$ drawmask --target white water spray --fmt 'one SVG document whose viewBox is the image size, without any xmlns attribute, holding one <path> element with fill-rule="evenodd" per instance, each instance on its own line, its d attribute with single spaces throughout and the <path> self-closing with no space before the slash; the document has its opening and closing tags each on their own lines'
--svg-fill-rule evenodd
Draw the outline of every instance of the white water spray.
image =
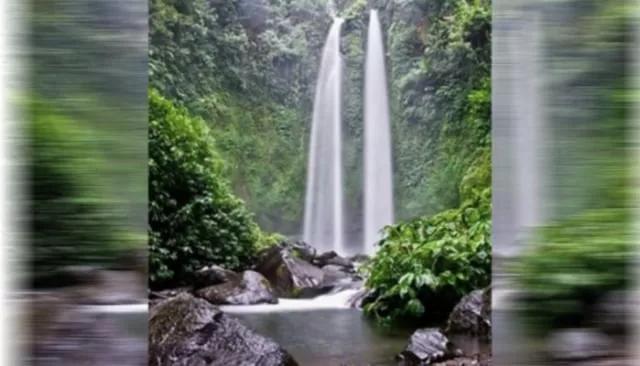
<svg viewBox="0 0 640 366">
<path fill-rule="evenodd" d="M 376 10 L 372 10 L 370 16 L 367 44 L 365 78 L 364 121 L 364 249 L 367 254 L 375 253 L 375 245 L 381 238 L 380 232 L 383 227 L 393 223 L 394 215 L 390 124 L 383 38 L 380 24 Z"/>
<path fill-rule="evenodd" d="M 336 17 L 328 35 L 322 54 L 322 59 L 315 92 L 311 137 L 310 153 L 308 165 L 303 236 L 305 241 L 322 251 L 334 250 L 344 255 L 343 199 L 342 182 L 342 147 L 341 100 L 342 60 L 340 50 L 340 31 L 343 20 Z"/>
</svg>

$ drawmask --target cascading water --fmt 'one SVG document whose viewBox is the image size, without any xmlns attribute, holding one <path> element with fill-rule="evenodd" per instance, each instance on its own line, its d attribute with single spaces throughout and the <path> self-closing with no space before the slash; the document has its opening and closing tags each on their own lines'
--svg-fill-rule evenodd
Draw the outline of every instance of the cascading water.
<svg viewBox="0 0 640 366">
<path fill-rule="evenodd" d="M 385 226 L 393 223 L 394 217 L 391 147 L 391 139 L 383 38 L 377 11 L 372 9 L 370 16 L 367 44 L 365 79 L 364 116 L 364 248 L 366 253 L 371 254 L 375 251 L 375 244 L 380 240 L 380 230 Z"/>
<path fill-rule="evenodd" d="M 323 251 L 333 250 L 344 255 L 343 224 L 342 149 L 341 100 L 342 60 L 340 50 L 340 31 L 343 20 L 336 17 L 328 35 L 322 54 L 321 64 L 316 87 L 313 111 L 310 152 L 308 165 L 303 238 L 306 242 Z"/>
</svg>

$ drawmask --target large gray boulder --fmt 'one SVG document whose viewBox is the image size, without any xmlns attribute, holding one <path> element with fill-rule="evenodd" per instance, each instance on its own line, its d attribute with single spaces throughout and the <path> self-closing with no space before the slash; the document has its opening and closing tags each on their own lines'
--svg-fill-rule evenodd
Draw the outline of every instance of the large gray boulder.
<svg viewBox="0 0 640 366">
<path fill-rule="evenodd" d="M 155 306 L 163 301 L 179 295 L 186 292 L 190 293 L 194 289 L 191 287 L 178 287 L 180 288 L 169 289 L 158 291 L 149 291 L 148 295 L 149 299 L 148 302 L 150 307 Z"/>
<path fill-rule="evenodd" d="M 240 275 L 232 271 L 228 270 L 216 265 L 211 265 L 202 268 L 194 273 L 194 286 L 196 289 L 211 286 L 218 285 L 227 282 L 235 280 L 240 280 Z"/>
<path fill-rule="evenodd" d="M 343 268 L 348 271 L 354 271 L 354 265 L 352 260 L 340 256 L 334 251 L 330 251 L 321 254 L 314 258 L 313 261 L 314 264 L 320 267 L 323 267 L 329 265 L 339 266 Z"/>
<path fill-rule="evenodd" d="M 327 265 L 321 268 L 324 274 L 322 285 L 323 289 L 333 292 L 349 289 L 358 289 L 362 287 L 363 279 L 354 272 L 347 270 L 343 267 L 335 265 Z"/>
<path fill-rule="evenodd" d="M 196 296 L 204 299 L 213 304 L 222 305 L 249 305 L 265 303 L 276 304 L 278 300 L 276 295 L 268 280 L 258 272 L 248 270 L 244 272 L 240 278 L 234 279 L 224 283 L 212 286 L 206 287 L 196 291 Z"/>
<path fill-rule="evenodd" d="M 243 366 L 257 365 L 266 366 L 296 366 L 296 362 L 285 350 L 272 340 L 257 334 L 244 326 L 237 320 L 225 314 L 216 307 L 208 302 L 185 293 L 160 303 L 150 311 L 149 326 L 149 366 L 191 366 L 195 365 L 222 366 L 234 365 Z"/>
<path fill-rule="evenodd" d="M 290 242 L 285 242 L 281 243 L 281 246 L 287 247 L 293 251 L 294 255 L 301 259 L 305 261 L 310 262 L 316 257 L 317 252 L 315 248 L 303 241 L 294 241 Z"/>
<path fill-rule="evenodd" d="M 430 365 L 434 363 L 448 360 L 462 356 L 461 352 L 455 348 L 445 335 L 438 328 L 417 329 L 412 335 L 407 346 L 403 352 L 398 355 L 401 365 L 406 366 L 415 366 Z"/>
<path fill-rule="evenodd" d="M 476 290 L 463 297 L 450 313 L 447 323 L 446 330 L 446 334 L 465 334 L 474 335 L 486 338 L 490 338 L 491 334 L 491 289 L 487 288 L 488 289 Z"/>
<path fill-rule="evenodd" d="M 287 246 L 282 246 L 278 245 L 270 248 L 262 252 L 259 256 L 255 270 L 263 275 L 267 278 L 274 288 L 276 293 L 280 297 L 311 297 L 323 292 L 323 286 L 324 272 L 320 269 L 299 257 L 299 254 Z"/>
</svg>

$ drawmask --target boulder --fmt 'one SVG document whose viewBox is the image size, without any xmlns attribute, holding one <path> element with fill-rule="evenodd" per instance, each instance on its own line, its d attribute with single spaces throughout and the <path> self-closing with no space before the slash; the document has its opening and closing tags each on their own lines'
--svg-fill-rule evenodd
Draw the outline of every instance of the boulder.
<svg viewBox="0 0 640 366">
<path fill-rule="evenodd" d="M 340 280 L 354 277 L 353 273 L 345 271 L 344 267 L 333 265 L 327 265 L 321 268 L 324 275 L 324 283 L 328 283 L 330 284 L 336 282 Z"/>
<path fill-rule="evenodd" d="M 362 263 L 368 261 L 370 258 L 371 257 L 365 254 L 357 254 L 349 258 L 349 260 L 354 263 Z"/>
<path fill-rule="evenodd" d="M 313 260 L 313 264 L 317 265 L 317 266 L 321 267 L 327 264 L 327 260 L 328 260 L 337 256 L 339 255 L 334 251 L 329 251 L 320 254 L 316 256 Z"/>
<path fill-rule="evenodd" d="M 332 292 L 340 291 L 348 289 L 360 289 L 363 284 L 362 278 L 352 271 L 347 270 L 345 267 L 330 264 L 321 268 L 324 274 L 322 285 L 322 288 L 327 291 Z"/>
<path fill-rule="evenodd" d="M 353 263 L 348 259 L 340 256 L 336 256 L 327 260 L 325 266 L 329 265 L 340 266 L 348 270 L 353 271 L 354 267 Z"/>
<path fill-rule="evenodd" d="M 463 297 L 450 313 L 447 323 L 446 330 L 446 334 L 465 334 L 474 335 L 487 338 L 491 337 L 491 289 L 487 288 L 488 289 L 476 290 Z"/>
<path fill-rule="evenodd" d="M 149 291 L 148 298 L 149 296 L 149 306 L 152 307 L 160 303 L 161 302 L 176 296 L 182 293 L 189 292 L 193 290 L 191 287 L 181 287 L 179 288 L 162 290 L 160 291 Z"/>
<path fill-rule="evenodd" d="M 276 304 L 278 300 L 268 280 L 258 272 L 248 270 L 244 272 L 240 279 L 234 279 L 224 283 L 203 288 L 196 291 L 197 296 L 206 300 L 213 304 L 222 305 L 248 305 L 264 303 Z"/>
<path fill-rule="evenodd" d="M 194 279 L 194 287 L 196 289 L 210 286 L 217 285 L 230 281 L 235 280 L 240 280 L 240 275 L 232 271 L 228 270 L 216 265 L 211 265 L 202 268 L 195 272 Z"/>
<path fill-rule="evenodd" d="M 292 366 L 298 365 L 290 354 L 272 340 L 254 332 L 206 301 L 187 294 L 181 294 L 173 298 L 163 302 L 151 310 L 149 321 L 149 366 L 171 365 L 175 366 L 200 365 L 216 366 L 239 365 Z"/>
<path fill-rule="evenodd" d="M 323 286 L 324 273 L 321 269 L 314 266 L 308 262 L 296 256 L 290 248 L 285 246 L 274 246 L 262 252 L 259 256 L 255 270 L 265 276 L 274 288 L 276 293 L 280 297 L 304 297 L 317 295 L 323 291 Z"/>
<path fill-rule="evenodd" d="M 322 254 L 313 259 L 313 263 L 319 267 L 323 267 L 329 265 L 333 265 L 342 267 L 353 272 L 354 266 L 350 259 L 339 256 L 336 252 L 330 251 Z"/>
<path fill-rule="evenodd" d="M 294 241 L 290 242 L 286 242 L 281 245 L 285 246 L 289 246 L 296 256 L 301 259 L 305 261 L 310 262 L 314 259 L 317 253 L 316 249 L 310 245 L 303 241 Z"/>
<path fill-rule="evenodd" d="M 411 336 L 409 343 L 403 352 L 398 355 L 401 365 L 406 366 L 415 366 L 430 365 L 433 363 L 445 361 L 462 356 L 461 352 L 453 347 L 453 346 L 446 336 L 438 328 L 417 329 Z"/>
<path fill-rule="evenodd" d="M 552 333 L 549 338 L 547 344 L 547 350 L 552 359 L 560 361 L 582 361 L 596 358 L 611 357 L 615 356 L 616 343 L 606 335 L 594 329 L 582 328 L 568 329 L 558 330 Z"/>
</svg>

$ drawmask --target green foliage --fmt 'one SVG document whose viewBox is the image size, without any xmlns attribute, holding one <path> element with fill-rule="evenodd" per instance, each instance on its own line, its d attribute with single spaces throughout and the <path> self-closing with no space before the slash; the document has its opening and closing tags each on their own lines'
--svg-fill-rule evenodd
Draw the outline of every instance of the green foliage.
<svg viewBox="0 0 640 366">
<path fill-rule="evenodd" d="M 226 163 L 231 186 L 236 194 L 243 198 L 261 226 L 268 230 L 297 234 L 301 224 L 306 168 L 306 147 L 313 91 L 322 45 L 331 21 L 324 0 L 242 1 L 235 0 L 223 2 L 172 0 L 153 0 L 150 4 L 150 84 L 176 104 L 186 107 L 190 113 L 203 118 L 216 136 L 218 151 Z"/>
<path fill-rule="evenodd" d="M 96 263 L 104 263 L 110 261 L 119 249 L 116 216 L 102 177 L 106 163 L 95 148 L 94 136 L 77 122 L 64 116 L 51 106 L 41 101 L 32 101 L 26 106 L 30 116 L 27 134 L 30 145 L 30 157 L 27 170 L 29 184 L 31 223 L 30 239 L 32 243 L 32 266 L 37 271 L 36 277 L 62 265 Z"/>
<path fill-rule="evenodd" d="M 401 217 L 407 218 L 434 213 L 459 206 L 463 200 L 459 195 L 458 187 L 468 167 L 478 155 L 476 149 L 490 147 L 490 48 L 491 14 L 489 1 L 447 1 L 432 1 L 424 6 L 418 2 L 403 2 L 391 21 L 388 37 L 392 77 L 392 110 L 395 122 L 394 129 L 398 195 Z M 416 13 L 424 13 L 425 17 L 416 17 Z"/>
<path fill-rule="evenodd" d="M 206 121 L 215 133 L 220 155 L 227 163 L 231 186 L 256 216 L 256 221 L 267 230 L 296 234 L 300 231 L 304 196 L 310 116 L 321 51 L 331 20 L 325 0 L 231 1 L 223 2 L 172 0 L 152 0 L 150 7 L 150 84 L 164 95 Z M 490 9 L 488 1 L 444 0 L 431 1 L 411 0 L 392 2 L 353 0 L 338 0 L 336 4 L 338 14 L 344 18 L 341 47 L 345 55 L 344 92 L 344 156 L 347 217 L 362 211 L 362 130 L 363 72 L 369 9 L 378 8 L 386 38 L 394 141 L 394 159 L 397 217 L 407 219 L 458 207 L 462 202 L 458 188 L 467 168 L 477 156 L 476 148 L 490 146 Z"/>
<path fill-rule="evenodd" d="M 225 176 L 229 177 L 235 192 L 242 197 L 246 197 L 247 207 L 256 214 L 256 218 L 263 228 L 281 230 L 285 232 L 295 232 L 299 228 L 298 221 L 302 215 L 306 158 L 304 151 L 304 140 L 300 138 L 304 133 L 303 116 L 296 110 L 280 106 L 274 103 L 258 105 L 244 101 L 227 93 L 221 92 L 202 99 L 192 108 L 198 115 L 207 116 L 218 123 L 211 123 L 211 129 L 216 136 L 217 148 L 225 159 Z M 270 157 L 267 163 L 266 157 Z"/>
<path fill-rule="evenodd" d="M 149 207 L 150 245 L 150 278 L 152 285 L 179 284 L 188 280 L 193 272 L 205 265 L 217 264 L 233 270 L 243 268 L 254 253 L 259 234 L 258 228 L 240 200 L 231 194 L 227 183 L 224 179 L 222 162 L 218 156 L 209 129 L 202 119 L 190 117 L 184 110 L 175 107 L 152 89 L 149 98 L 149 151 L 150 197 Z"/>
<path fill-rule="evenodd" d="M 611 208 L 591 210 L 540 229 L 533 241 L 533 249 L 525 255 L 516 268 L 522 286 L 526 293 L 526 300 L 523 304 L 528 320 L 538 330 L 544 330 L 557 326 L 580 324 L 589 307 L 610 290 L 626 289 L 628 282 L 628 259 L 633 256 L 633 244 L 628 214 L 624 209 Z"/>
<path fill-rule="evenodd" d="M 260 252 L 265 249 L 267 249 L 271 247 L 281 243 L 286 240 L 286 237 L 278 233 L 267 233 L 261 232 L 256 245 L 256 252 Z"/>
<path fill-rule="evenodd" d="M 491 152 L 489 148 L 477 150 L 480 154 L 473 162 L 468 169 L 467 172 L 461 181 L 459 189 L 459 194 L 463 202 L 472 199 L 488 187 L 491 187 Z"/>
<path fill-rule="evenodd" d="M 491 246 L 490 242 L 491 224 L 490 167 L 487 153 L 481 160 L 486 163 L 471 168 L 464 180 L 465 186 L 474 182 L 477 189 L 465 188 L 470 193 L 465 201 L 459 208 L 447 210 L 430 217 L 424 217 L 385 228 L 384 237 L 380 244 L 380 249 L 365 270 L 369 276 L 366 285 L 375 291 L 376 299 L 365 306 L 365 311 L 380 320 L 388 322 L 404 318 L 415 318 L 425 316 L 438 316 L 450 309 L 461 296 L 475 289 L 487 286 L 491 278 Z"/>
<path fill-rule="evenodd" d="M 471 290 L 486 286 L 490 283 L 491 261 L 490 233 L 491 229 L 490 88 L 490 5 L 488 1 L 440 0 L 427 3 L 408 1 L 398 3 L 392 17 L 382 17 L 387 26 L 392 80 L 391 91 L 395 138 L 396 170 L 400 217 L 423 216 L 386 228 L 379 251 L 365 269 L 368 275 L 367 286 L 375 291 L 375 300 L 365 306 L 365 312 L 385 322 L 409 318 L 437 317 L 447 313 L 459 298 Z"/>
</svg>

